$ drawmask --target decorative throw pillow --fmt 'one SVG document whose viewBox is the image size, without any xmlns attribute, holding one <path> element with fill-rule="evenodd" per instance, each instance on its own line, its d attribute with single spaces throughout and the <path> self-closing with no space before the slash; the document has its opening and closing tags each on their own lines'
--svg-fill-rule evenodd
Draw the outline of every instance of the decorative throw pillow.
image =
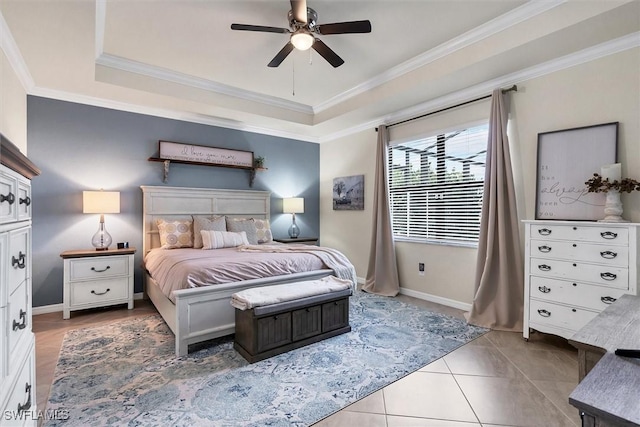
<svg viewBox="0 0 640 427">
<path fill-rule="evenodd" d="M 249 244 L 254 245 L 258 244 L 257 230 L 256 225 L 254 220 L 250 218 L 231 218 L 227 217 L 226 219 L 227 231 L 234 232 L 238 232 L 245 231 Z"/>
<path fill-rule="evenodd" d="M 201 235 L 203 243 L 203 250 L 236 247 L 242 245 L 248 245 L 248 243 L 245 231 L 239 232 L 228 232 L 224 231 L 202 230 Z"/>
<path fill-rule="evenodd" d="M 158 219 L 156 223 L 159 231 L 161 247 L 165 249 L 169 249 L 191 247 L 193 246 L 192 229 L 192 220 L 170 220 Z"/>
<path fill-rule="evenodd" d="M 255 227 L 256 225 L 257 240 L 259 244 L 266 243 L 272 243 L 273 239 L 272 233 L 270 227 L 269 220 L 265 219 L 254 219 Z"/>
<path fill-rule="evenodd" d="M 202 237 L 201 232 L 202 230 L 223 231 L 227 231 L 226 226 L 226 221 L 224 216 L 203 216 L 193 215 L 192 218 L 193 218 L 194 238 L 193 247 L 198 249 L 203 247 Z"/>
</svg>

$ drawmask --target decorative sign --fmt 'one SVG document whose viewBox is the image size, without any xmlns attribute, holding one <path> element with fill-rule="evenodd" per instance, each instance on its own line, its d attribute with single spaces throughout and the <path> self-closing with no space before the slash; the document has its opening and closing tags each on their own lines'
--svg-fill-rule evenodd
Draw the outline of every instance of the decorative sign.
<svg viewBox="0 0 640 427">
<path fill-rule="evenodd" d="M 171 142 L 167 141 L 159 141 L 159 157 L 164 160 L 173 160 L 204 164 L 219 165 L 249 168 L 253 168 L 253 152 L 212 147 Z"/>
<path fill-rule="evenodd" d="M 596 220 L 604 218 L 605 193 L 589 193 L 585 182 L 595 174 L 600 172 L 603 165 L 616 163 L 617 137 L 618 122 L 538 134 L 537 182 L 535 218 L 545 220 Z"/>
</svg>

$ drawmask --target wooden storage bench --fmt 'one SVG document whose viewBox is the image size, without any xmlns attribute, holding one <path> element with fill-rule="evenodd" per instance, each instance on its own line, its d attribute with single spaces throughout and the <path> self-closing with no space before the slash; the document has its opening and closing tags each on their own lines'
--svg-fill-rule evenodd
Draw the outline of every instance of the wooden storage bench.
<svg viewBox="0 0 640 427">
<path fill-rule="evenodd" d="M 349 318 L 349 297 L 352 293 L 351 289 L 342 290 L 254 308 L 249 310 L 235 309 L 235 337 L 234 348 L 246 359 L 252 363 L 310 344 L 350 331 Z"/>
</svg>

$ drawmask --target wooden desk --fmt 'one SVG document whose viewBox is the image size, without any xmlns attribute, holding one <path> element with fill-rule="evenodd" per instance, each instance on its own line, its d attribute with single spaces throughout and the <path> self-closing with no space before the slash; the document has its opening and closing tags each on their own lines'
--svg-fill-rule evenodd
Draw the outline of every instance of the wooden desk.
<svg viewBox="0 0 640 427">
<path fill-rule="evenodd" d="M 640 349 L 640 297 L 633 295 L 624 295 L 572 336 L 569 342 L 578 349 L 580 382 L 569 398 L 569 403 L 580 410 L 584 427 L 640 426 L 640 359 L 615 356 L 614 351 L 619 348 L 630 349 Z"/>
</svg>

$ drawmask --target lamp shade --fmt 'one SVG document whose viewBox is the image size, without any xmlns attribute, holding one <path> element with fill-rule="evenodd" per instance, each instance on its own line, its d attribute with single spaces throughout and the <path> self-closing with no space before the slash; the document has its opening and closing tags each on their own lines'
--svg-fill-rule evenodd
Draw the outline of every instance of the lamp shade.
<svg viewBox="0 0 640 427">
<path fill-rule="evenodd" d="M 120 192 L 100 191 L 83 191 L 83 213 L 98 214 L 103 214 L 120 213 Z"/>
<path fill-rule="evenodd" d="M 304 199 L 296 197 L 297 198 L 283 198 L 283 213 L 304 213 Z"/>
</svg>

